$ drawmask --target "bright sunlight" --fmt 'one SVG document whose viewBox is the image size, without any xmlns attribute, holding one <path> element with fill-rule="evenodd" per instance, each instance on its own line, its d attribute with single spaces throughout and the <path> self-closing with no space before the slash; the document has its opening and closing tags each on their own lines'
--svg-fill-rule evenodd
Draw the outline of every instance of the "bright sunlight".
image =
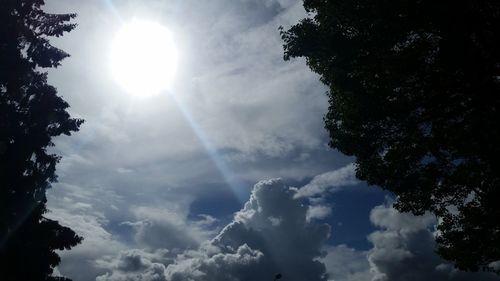
<svg viewBox="0 0 500 281">
<path fill-rule="evenodd" d="M 149 96 L 158 94 L 163 91 L 168 89 L 172 82 L 176 70 L 177 60 L 177 51 L 175 47 L 171 32 L 164 26 L 156 22 L 142 21 L 135 20 L 123 26 L 114 39 L 111 51 L 111 68 L 113 76 L 117 83 L 128 93 L 139 96 Z"/>
</svg>

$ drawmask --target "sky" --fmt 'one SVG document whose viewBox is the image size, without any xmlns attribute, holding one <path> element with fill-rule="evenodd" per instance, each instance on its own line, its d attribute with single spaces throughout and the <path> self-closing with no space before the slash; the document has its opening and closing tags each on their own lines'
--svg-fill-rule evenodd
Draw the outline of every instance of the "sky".
<svg viewBox="0 0 500 281">
<path fill-rule="evenodd" d="M 386 281 L 400 280 L 496 280 L 486 273 L 471 274 L 458 271 L 434 254 L 435 218 L 429 214 L 419 217 L 396 212 L 391 205 L 392 196 L 377 187 L 371 187 L 355 179 L 353 159 L 328 147 L 328 136 L 323 127 L 323 117 L 327 110 L 326 88 L 301 58 L 283 62 L 283 51 L 278 26 L 289 27 L 307 16 L 300 1 L 292 0 L 119 0 L 47 0 L 46 11 L 58 13 L 77 13 L 77 29 L 51 41 L 70 54 L 60 67 L 49 71 L 49 81 L 71 106 L 70 114 L 86 120 L 78 133 L 56 139 L 53 151 L 63 157 L 57 167 L 58 181 L 48 193 L 49 217 L 58 220 L 84 237 L 84 242 L 69 251 L 61 252 L 62 261 L 55 272 L 78 281 L 175 280 L 271 280 L 279 272 L 285 280 Z M 110 68 L 113 39 L 122 26 L 134 19 L 154 21 L 170 29 L 179 54 L 177 70 L 170 88 L 158 95 L 142 98 L 131 96 L 113 80 Z"/>
</svg>

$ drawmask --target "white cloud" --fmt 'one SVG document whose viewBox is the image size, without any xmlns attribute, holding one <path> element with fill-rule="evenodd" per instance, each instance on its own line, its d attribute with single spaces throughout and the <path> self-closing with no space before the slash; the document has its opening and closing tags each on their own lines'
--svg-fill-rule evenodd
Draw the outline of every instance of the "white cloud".
<svg viewBox="0 0 500 281">
<path fill-rule="evenodd" d="M 309 206 L 309 207 L 306 214 L 306 221 L 310 221 L 314 219 L 323 219 L 331 215 L 332 211 L 331 206 L 317 205 L 316 206 L 312 205 L 313 206 Z"/>
<path fill-rule="evenodd" d="M 326 192 L 332 192 L 337 190 L 343 186 L 354 185 L 360 182 L 355 178 L 355 168 L 354 164 L 350 164 L 345 167 L 321 174 L 316 176 L 306 185 L 300 188 L 295 196 L 298 198 L 305 197 L 312 197 L 323 194 Z"/>
<path fill-rule="evenodd" d="M 121 251 L 117 258 L 105 257 L 96 261 L 98 266 L 107 270 L 111 270 L 112 273 L 108 272 L 96 278 L 96 281 L 161 281 L 165 280 L 165 266 L 172 262 L 169 252 L 166 250 L 162 249 L 151 252 L 138 249 L 130 249 L 132 250 Z"/>
<path fill-rule="evenodd" d="M 241 245 L 235 249 L 230 248 L 222 249 L 212 245 L 206 244 L 197 251 L 189 251 L 184 254 L 179 256 L 177 260 L 174 264 L 168 266 L 166 272 L 167 276 L 167 280 L 175 281 L 192 280 L 216 281 L 235 280 L 253 280 L 249 277 L 259 271 L 259 266 L 263 257 L 262 252 L 251 248 L 246 244 Z"/>
<path fill-rule="evenodd" d="M 108 186 L 124 192 L 144 186 L 152 189 L 167 185 L 173 187 L 224 181 L 201 143 L 208 141 L 210 146 L 233 170 L 232 177 L 254 182 L 263 178 L 280 177 L 301 179 L 312 176 L 325 169 L 326 164 L 342 156 L 326 148 L 327 137 L 323 127 L 322 115 L 328 110 L 324 87 L 302 61 L 286 62 L 282 60 L 283 50 L 277 26 L 294 23 L 305 14 L 300 1 L 280 0 L 211 1 L 205 2 L 188 0 L 179 2 L 153 0 L 141 1 L 114 1 L 111 7 L 108 1 L 89 1 L 70 3 L 63 0 L 51 0 L 47 3 L 54 12 L 74 11 L 79 15 L 77 20 L 79 27 L 67 35 L 57 39 L 57 44 L 72 55 L 61 68 L 49 74 L 51 81 L 71 104 L 71 112 L 87 120 L 80 132 L 69 138 L 56 139 L 56 149 L 65 156 L 58 170 L 62 180 L 81 185 L 94 183 Z M 141 101 L 131 99 L 110 79 L 108 61 L 110 39 L 121 23 L 114 13 L 126 20 L 134 16 L 147 16 L 169 26 L 174 34 L 183 56 L 173 91 L 206 138 L 201 140 L 174 100 L 168 94 Z M 307 154 L 315 156 L 308 158 L 297 157 Z M 289 159 L 301 159 L 295 163 Z"/>
<path fill-rule="evenodd" d="M 204 242 L 197 249 L 187 250 L 176 256 L 174 261 L 169 260 L 165 262 L 154 261 L 150 258 L 152 249 L 129 252 L 123 252 L 117 257 L 108 259 L 99 263 L 109 271 L 100 276 L 98 280 L 153 280 L 149 277 L 151 272 L 155 273 L 153 277 L 161 277 L 167 280 L 202 280 L 207 281 L 242 280 L 260 280 L 271 279 L 279 272 L 288 280 L 326 280 L 326 271 L 324 266 L 318 259 L 327 254 L 322 251 L 322 247 L 329 235 L 330 229 L 328 225 L 311 223 L 306 220 L 307 206 L 303 205 L 300 201 L 293 198 L 296 190 L 287 186 L 280 180 L 259 181 L 254 187 L 250 199 L 245 204 L 244 208 L 235 214 L 233 221 L 226 226 L 214 239 Z M 165 271 L 158 271 L 161 267 L 155 263 L 163 265 Z M 159 213 L 162 217 L 169 214 Z M 148 276 L 140 276 L 141 272 Z M 128 266 L 119 266 L 123 264 Z"/>
<path fill-rule="evenodd" d="M 356 250 L 345 245 L 340 245 L 336 246 L 330 246 L 326 247 L 328 255 L 320 260 L 325 263 L 329 276 L 329 280 L 334 281 L 370 281 L 372 277 L 372 273 L 370 271 L 370 266 L 367 258 L 368 252 Z"/>
<path fill-rule="evenodd" d="M 203 145 L 204 141 L 230 169 L 229 176 L 245 181 L 281 176 L 290 179 L 305 179 L 344 163 L 345 159 L 327 148 L 322 118 L 327 106 L 324 87 L 302 61 L 286 62 L 282 61 L 282 44 L 277 27 L 293 24 L 305 14 L 300 1 L 289 0 L 201 1 L 111 1 L 84 1 L 48 0 L 50 7 L 54 12 L 77 12 L 79 27 L 73 32 L 56 40 L 57 44 L 72 55 L 60 69 L 50 73 L 51 81 L 70 104 L 72 113 L 87 120 L 80 132 L 69 138 L 65 137 L 56 139 L 56 152 L 64 156 L 58 170 L 60 183 L 54 186 L 49 204 L 55 215 L 85 237 L 83 244 L 64 254 L 60 269 L 76 281 L 87 280 L 109 267 L 111 271 L 101 278 L 123 280 L 139 277 L 110 263 L 105 267 L 96 267 L 95 261 L 129 248 L 142 248 L 134 253 L 124 251 L 118 259 L 125 259 L 131 255 L 144 257 L 141 263 L 146 272 L 145 279 L 163 278 L 161 266 L 167 267 L 168 263 L 151 259 L 156 249 L 195 248 L 212 234 L 211 217 L 196 221 L 188 220 L 189 207 L 205 184 L 225 184 L 225 180 Z M 313 259 L 322 255 L 320 245 L 328 234 L 328 226 L 312 224 L 311 219 L 327 216 L 328 210 L 319 206 L 309 210 L 290 197 L 295 193 L 284 187 L 275 193 L 264 191 L 250 201 L 262 207 L 246 206 L 218 238 L 227 242 L 217 244 L 218 252 L 213 253 L 200 246 L 199 251 L 187 251 L 177 265 L 195 261 L 196 253 L 204 257 L 199 259 L 199 271 L 214 277 L 213 266 L 241 267 L 231 275 L 240 276 L 251 269 L 247 274 L 275 274 L 275 268 L 292 271 L 304 265 L 304 271 L 318 280 L 325 268 Z M 192 120 L 187 120 L 171 96 L 165 95 L 142 101 L 130 99 L 109 78 L 107 60 L 109 39 L 120 23 L 114 13 L 126 20 L 132 15 L 144 15 L 168 25 L 174 33 L 179 47 L 182 51 L 177 83 L 172 90 L 191 114 Z M 194 122 L 206 138 L 200 138 L 190 121 Z M 133 233 L 128 238 L 125 223 L 132 227 Z M 265 267 L 255 270 L 256 263 Z M 294 274 L 283 272 L 286 277 Z M 176 206 L 167 210 L 164 206 Z"/>
<path fill-rule="evenodd" d="M 288 187 L 280 180 L 260 181 L 253 189 L 250 200 L 246 202 L 244 208 L 236 214 L 234 220 L 222 230 L 220 234 L 209 243 L 217 249 L 216 254 L 233 255 L 236 248 L 247 247 L 262 254 L 253 256 L 259 258 L 245 268 L 239 268 L 237 272 L 233 272 L 233 268 L 222 265 L 213 265 L 221 272 L 227 273 L 227 276 L 216 276 L 221 280 L 262 280 L 269 279 L 279 272 L 288 280 L 325 280 L 325 267 L 316 259 L 323 256 L 321 247 L 330 234 L 328 225 L 311 224 L 306 221 L 307 206 L 302 205 L 300 201 L 294 199 L 295 190 Z M 213 268 L 208 271 L 204 268 L 193 268 L 192 265 L 200 263 L 200 259 L 197 255 L 201 252 L 202 260 L 214 256 L 201 247 L 200 251 L 189 254 L 179 259 L 166 269 L 170 276 L 183 276 L 178 280 L 218 280 L 209 275 Z"/>
<path fill-rule="evenodd" d="M 105 228 L 106 221 L 102 216 L 96 215 L 73 212 L 63 209 L 52 208 L 47 217 L 59 221 L 62 225 L 67 226 L 74 230 L 76 233 L 84 238 L 83 242 L 75 247 L 68 251 L 61 251 L 60 254 L 62 261 L 58 268 L 57 274 L 70 277 L 74 280 L 90 280 L 104 272 L 95 266 L 94 261 L 99 258 L 105 255 L 110 255 L 126 248 L 126 245 L 123 244 L 109 232 Z"/>
<path fill-rule="evenodd" d="M 199 221 L 190 222 L 182 212 L 160 208 L 145 207 L 133 207 L 132 212 L 135 216 L 136 222 L 125 222 L 121 224 L 133 226 L 135 233 L 135 240 L 141 246 L 153 249 L 163 248 L 173 250 L 183 250 L 198 247 L 201 242 L 213 237 L 215 233 L 210 229 L 211 225 L 214 221 L 210 216 L 204 216 Z"/>
</svg>

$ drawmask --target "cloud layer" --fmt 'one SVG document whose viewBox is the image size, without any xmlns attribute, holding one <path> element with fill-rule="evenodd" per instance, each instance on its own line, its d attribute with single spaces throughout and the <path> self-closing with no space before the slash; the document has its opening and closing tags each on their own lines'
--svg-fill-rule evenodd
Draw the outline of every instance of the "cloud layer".
<svg viewBox="0 0 500 281">
<path fill-rule="evenodd" d="M 130 206 L 129 211 L 131 220 L 120 223 L 119 227 L 129 228 L 131 242 L 125 243 L 127 236 L 116 237 L 105 229 L 106 221 L 102 213 L 96 212 L 85 215 L 92 206 L 82 201 L 66 209 L 54 209 L 52 217 L 84 234 L 86 241 L 72 251 L 62 254 L 71 261 L 60 268 L 63 273 L 70 272 L 82 280 L 105 281 L 173 281 L 190 280 L 194 281 L 257 280 L 271 279 L 279 272 L 288 280 L 339 281 L 402 281 L 435 280 L 462 281 L 468 280 L 489 281 L 497 280 L 496 276 L 488 273 L 469 273 L 458 271 L 435 253 L 435 228 L 437 221 L 433 215 L 415 216 L 398 212 L 390 205 L 381 205 L 374 208 L 369 215 L 371 223 L 378 228 L 367 237 L 374 247 L 366 251 L 360 251 L 345 245 L 326 245 L 331 230 L 329 225 L 318 223 L 318 219 L 326 219 L 331 213 L 330 207 L 296 196 L 303 188 L 318 185 L 318 178 L 327 178 L 321 175 L 314 178 L 302 188 L 289 187 L 279 179 L 261 181 L 254 186 L 249 199 L 226 226 L 217 232 L 216 218 L 205 215 L 189 219 L 185 210 L 173 207 L 167 208 Z M 328 192 L 330 186 L 338 188 L 339 177 L 328 177 L 331 181 L 321 180 L 322 192 Z M 73 194 L 74 197 L 65 197 L 68 202 L 87 199 L 85 194 Z M 328 174 L 343 174 L 346 167 Z M 108 197 L 115 198 L 110 194 L 103 193 L 101 199 Z M 78 267 L 82 261 L 88 263 L 88 267 Z M 315 198 L 322 193 L 314 193 Z"/>
<path fill-rule="evenodd" d="M 455 271 L 435 255 L 432 227 L 436 222 L 429 216 L 415 217 L 398 213 L 386 205 L 372 210 L 371 221 L 380 229 L 369 236 L 373 250 L 359 251 L 344 245 L 325 245 L 331 227 L 317 222 L 332 214 L 331 204 L 325 201 L 326 194 L 357 183 L 353 165 L 346 165 L 350 159 L 328 149 L 322 118 L 328 107 L 324 87 L 302 61 L 283 62 L 278 26 L 290 26 L 306 15 L 299 0 L 181 1 L 146 0 L 142 1 L 84 1 L 48 0 L 52 12 L 77 12 L 79 28 L 70 34 L 56 40 L 56 44 L 73 55 L 61 68 L 50 74 L 51 81 L 72 106 L 72 113 L 87 120 L 81 131 L 73 137 L 56 139 L 56 152 L 64 156 L 58 168 L 59 180 L 49 196 L 51 217 L 74 229 L 86 238 L 83 243 L 71 251 L 62 253 L 63 261 L 58 271 L 78 281 L 97 281 L 160 280 L 271 280 L 279 271 L 285 280 L 327 280 L 343 281 L 442 280 L 491 280 L 488 274 L 471 275 Z M 110 81 L 107 70 L 108 41 L 122 22 L 135 16 L 146 17 L 168 25 L 175 34 L 181 54 L 181 63 L 172 94 L 141 101 L 131 99 Z M 228 193 L 245 201 L 250 183 L 274 176 L 297 182 L 313 179 L 300 189 L 290 188 L 278 180 L 263 181 L 255 186 L 248 201 L 221 231 L 215 218 L 192 212 L 193 202 L 205 193 L 213 193 L 217 199 Z"/>
</svg>

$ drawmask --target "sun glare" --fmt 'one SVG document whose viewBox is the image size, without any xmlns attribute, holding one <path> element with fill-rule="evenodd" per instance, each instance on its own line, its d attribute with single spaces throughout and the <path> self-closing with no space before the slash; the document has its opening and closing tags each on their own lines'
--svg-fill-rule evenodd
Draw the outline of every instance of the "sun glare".
<svg viewBox="0 0 500 281">
<path fill-rule="evenodd" d="M 117 83 L 126 91 L 131 94 L 141 96 L 148 96 L 155 95 L 163 91 L 168 89 L 172 82 L 176 70 L 177 60 L 177 51 L 175 47 L 171 32 L 164 26 L 156 22 L 142 21 L 135 20 L 123 26 L 114 39 L 111 51 L 111 67 L 113 76 Z"/>
</svg>

